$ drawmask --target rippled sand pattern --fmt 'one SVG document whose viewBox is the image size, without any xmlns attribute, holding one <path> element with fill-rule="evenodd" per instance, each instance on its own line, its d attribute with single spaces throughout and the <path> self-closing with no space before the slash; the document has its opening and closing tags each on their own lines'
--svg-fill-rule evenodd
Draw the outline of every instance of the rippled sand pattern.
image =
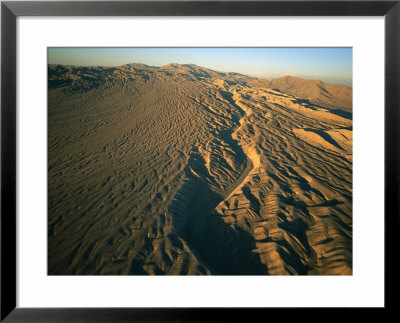
<svg viewBox="0 0 400 323">
<path fill-rule="evenodd" d="M 352 120 L 348 116 L 280 91 L 254 84 L 254 79 L 234 73 L 220 73 L 193 65 L 172 64 L 159 68 L 131 64 L 115 68 L 100 68 L 49 66 L 48 209 L 48 272 L 52 275 L 143 275 L 211 275 L 259 275 L 323 275 L 352 274 Z"/>
</svg>

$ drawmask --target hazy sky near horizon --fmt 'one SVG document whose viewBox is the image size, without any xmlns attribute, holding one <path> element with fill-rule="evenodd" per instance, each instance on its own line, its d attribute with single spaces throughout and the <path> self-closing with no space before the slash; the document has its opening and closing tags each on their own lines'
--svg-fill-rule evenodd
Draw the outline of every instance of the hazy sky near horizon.
<svg viewBox="0 0 400 323">
<path fill-rule="evenodd" d="M 117 66 L 129 63 L 141 63 L 153 66 L 162 66 L 170 63 L 193 64 L 224 72 L 236 72 L 261 78 L 274 78 L 286 75 L 291 75 L 311 79 L 317 79 L 329 83 L 339 83 L 352 86 L 352 48 L 344 48 L 330 47 L 318 48 L 314 47 L 306 48 L 213 48 L 195 47 L 189 48 L 63 48 L 48 48 L 48 64 L 54 64 L 92 66 Z"/>
</svg>

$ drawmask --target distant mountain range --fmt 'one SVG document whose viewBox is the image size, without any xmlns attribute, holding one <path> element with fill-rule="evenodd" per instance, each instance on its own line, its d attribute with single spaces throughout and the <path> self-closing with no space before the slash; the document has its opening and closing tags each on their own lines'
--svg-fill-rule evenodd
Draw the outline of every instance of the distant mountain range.
<svg viewBox="0 0 400 323">
<path fill-rule="evenodd" d="M 268 88 L 272 88 L 308 101 L 313 104 L 322 106 L 331 109 L 340 109 L 348 112 L 352 112 L 352 89 L 346 85 L 328 84 L 318 80 L 312 80 L 291 76 L 285 76 L 270 80 L 256 78 L 233 72 L 219 72 L 193 64 L 181 64 L 173 63 L 159 67 L 150 66 L 138 63 L 131 63 L 115 67 L 92 67 L 53 65 L 49 65 L 49 87 L 61 87 L 66 85 L 70 85 L 78 91 L 87 90 L 93 87 L 97 87 L 101 84 L 118 80 L 137 78 L 142 78 L 146 79 L 157 73 L 168 75 L 178 74 L 194 80 L 200 80 L 206 78 L 220 78 L 232 84 L 236 82 L 241 85 L 246 85 L 251 87 Z"/>
<path fill-rule="evenodd" d="M 278 89 L 283 92 L 302 98 L 307 99 L 314 104 L 330 108 L 341 108 L 351 112 L 352 108 L 352 89 L 346 85 L 328 84 L 321 81 L 305 79 L 299 77 L 289 76 L 285 76 L 270 80 L 257 79 L 249 83 L 254 86 Z"/>
</svg>

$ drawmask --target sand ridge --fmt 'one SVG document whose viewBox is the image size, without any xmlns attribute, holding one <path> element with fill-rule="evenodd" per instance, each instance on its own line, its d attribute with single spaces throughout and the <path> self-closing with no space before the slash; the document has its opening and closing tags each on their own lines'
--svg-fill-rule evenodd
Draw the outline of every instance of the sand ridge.
<svg viewBox="0 0 400 323">
<path fill-rule="evenodd" d="M 294 104 L 291 96 L 274 98 L 274 103 L 270 104 L 274 92 L 267 89 L 255 91 L 244 89 L 236 97 L 241 107 L 247 106 L 247 117 L 236 135 L 243 143 L 244 151 L 251 160 L 261 160 L 232 194 L 217 207 L 213 216 L 220 216 L 223 221 L 229 225 L 231 230 L 244 237 L 250 237 L 246 251 L 242 240 L 240 246 L 245 262 L 263 263 L 266 267 L 257 274 L 269 273 L 274 275 L 293 274 L 350 274 L 352 270 L 351 243 L 351 164 L 346 157 L 349 151 L 338 148 L 316 133 L 322 129 L 337 133 L 338 119 L 333 117 L 331 123 L 323 122 L 328 119 L 317 109 L 307 114 L 307 120 L 301 119 L 298 114 L 303 114 L 303 106 Z M 343 118 L 341 126 L 348 127 L 351 121 Z M 332 180 L 340 181 L 341 187 L 332 187 Z M 306 153 L 307 149 L 315 150 L 315 155 Z M 332 232 L 321 237 L 321 228 L 326 232 Z M 275 117 L 265 119 L 266 113 Z M 310 136 L 298 135 L 310 132 Z M 331 216 L 337 212 L 338 218 Z M 298 127 L 306 127 L 314 131 Z M 341 167 L 338 173 L 336 167 Z M 292 110 L 288 113 L 287 107 Z"/>
</svg>

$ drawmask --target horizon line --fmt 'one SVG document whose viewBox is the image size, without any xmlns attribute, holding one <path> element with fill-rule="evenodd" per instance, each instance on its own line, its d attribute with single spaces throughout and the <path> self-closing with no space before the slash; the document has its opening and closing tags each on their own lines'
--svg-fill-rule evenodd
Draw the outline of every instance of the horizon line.
<svg viewBox="0 0 400 323">
<path fill-rule="evenodd" d="M 116 68 L 121 67 L 126 65 L 130 65 L 134 64 L 141 65 L 152 68 L 159 68 L 170 65 L 174 64 L 184 66 L 189 66 L 193 65 L 201 68 L 205 68 L 214 72 L 221 73 L 231 73 L 249 77 L 261 80 L 273 80 L 281 78 L 290 77 L 313 81 L 318 81 L 326 84 L 337 85 L 341 85 L 346 86 L 352 89 L 352 85 L 345 84 L 343 83 L 331 83 L 323 81 L 317 78 L 310 78 L 303 76 L 294 75 L 288 74 L 284 74 L 280 76 L 272 77 L 262 77 L 230 71 L 220 71 L 193 63 L 185 63 L 185 64 L 174 62 L 157 66 L 158 65 L 148 65 L 144 63 L 132 62 L 128 62 L 130 63 L 126 63 L 118 65 L 83 65 L 69 64 L 49 63 L 46 64 L 50 65 L 71 66 L 76 67 L 89 67 L 112 68 Z M 352 77 L 351 79 L 351 84 L 352 84 Z"/>
</svg>

